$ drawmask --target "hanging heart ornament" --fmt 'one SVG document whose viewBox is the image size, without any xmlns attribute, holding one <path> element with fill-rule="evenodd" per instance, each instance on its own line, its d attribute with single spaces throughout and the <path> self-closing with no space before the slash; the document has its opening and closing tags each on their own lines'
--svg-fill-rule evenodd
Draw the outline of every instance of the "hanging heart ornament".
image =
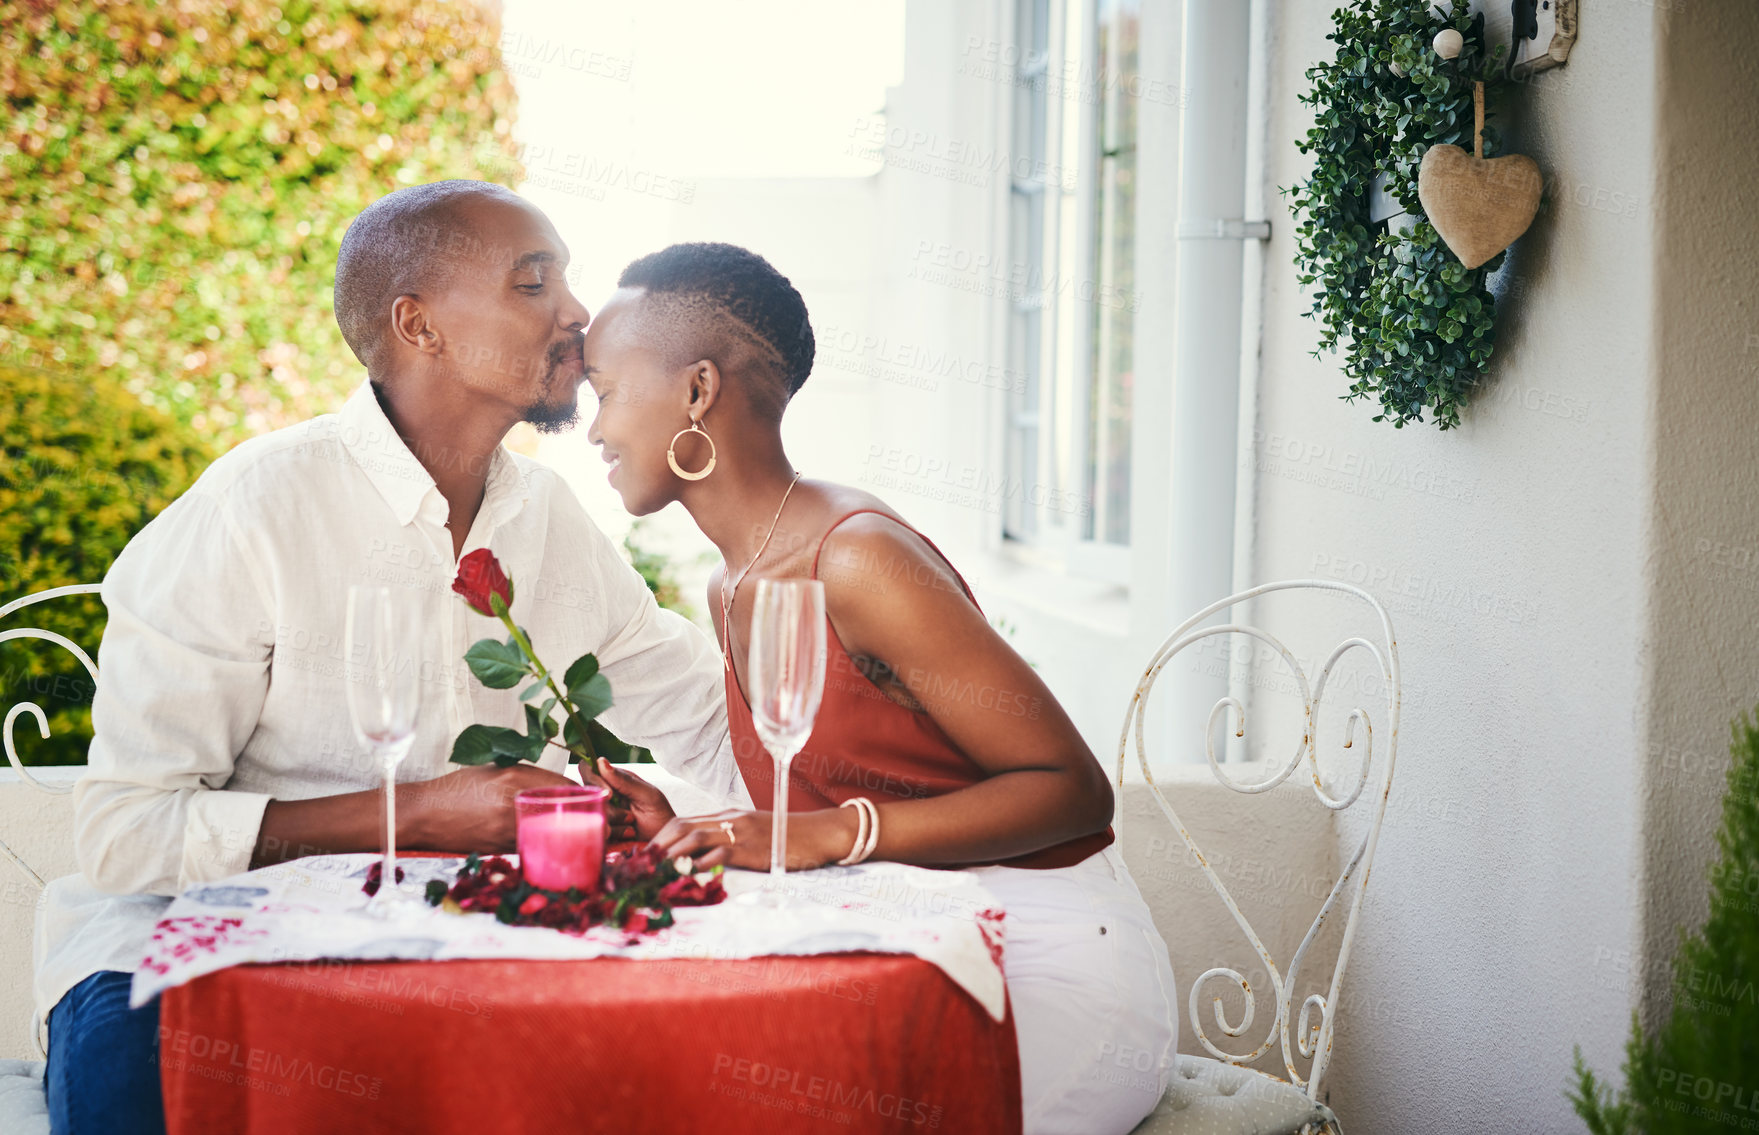
<svg viewBox="0 0 1759 1135">
<path fill-rule="evenodd" d="M 1543 188 L 1543 178 L 1535 160 L 1522 154 L 1483 160 L 1454 145 L 1437 145 L 1426 151 L 1419 170 L 1419 197 L 1428 218 L 1447 245 L 1468 269 L 1480 266 L 1505 249 L 1526 231 L 1536 215 Z"/>
<path fill-rule="evenodd" d="M 1482 158 L 1484 106 L 1483 83 L 1474 84 L 1474 152 L 1470 154 L 1456 145 L 1436 145 L 1427 150 L 1419 167 L 1418 192 L 1426 216 L 1450 249 L 1469 270 L 1484 264 L 1519 238 L 1532 223 L 1541 200 L 1544 179 L 1535 160 L 1523 155 L 1509 155 L 1492 159 Z M 1448 30 L 1437 36 L 1435 48 L 1449 59 L 1458 53 L 1458 33 Z"/>
</svg>

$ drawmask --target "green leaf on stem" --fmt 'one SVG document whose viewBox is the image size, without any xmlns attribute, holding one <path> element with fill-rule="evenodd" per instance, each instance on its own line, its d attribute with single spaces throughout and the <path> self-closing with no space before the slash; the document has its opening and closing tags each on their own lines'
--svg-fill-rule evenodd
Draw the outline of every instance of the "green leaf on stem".
<svg viewBox="0 0 1759 1135">
<path fill-rule="evenodd" d="M 591 653 L 587 653 L 576 660 L 567 670 L 564 677 L 564 686 L 571 690 L 575 686 L 591 679 L 599 670 L 599 665 L 595 655 Z"/>
<path fill-rule="evenodd" d="M 450 761 L 466 765 L 500 764 L 499 756 L 511 756 L 520 760 L 529 747 L 528 737 L 516 730 L 503 727 L 474 724 L 465 728 L 455 740 Z"/>
<path fill-rule="evenodd" d="M 651 750 L 645 747 L 633 745 L 623 741 L 597 720 L 587 723 L 586 730 L 596 753 L 614 763 L 655 763 Z"/>
<path fill-rule="evenodd" d="M 473 644 L 465 653 L 465 659 L 473 675 L 485 686 L 492 689 L 509 689 L 526 677 L 530 671 L 522 652 L 516 647 L 491 639 L 482 639 Z"/>
<path fill-rule="evenodd" d="M 553 717 L 549 716 L 538 707 L 527 704 L 524 708 L 527 720 L 527 738 L 536 737 L 546 741 L 556 735 L 560 727 Z M 541 753 L 541 744 L 537 749 Z"/>
<path fill-rule="evenodd" d="M 581 683 L 569 683 L 568 695 L 582 718 L 589 721 L 597 717 L 614 704 L 609 680 L 602 674 L 595 673 Z"/>
<path fill-rule="evenodd" d="M 527 701 L 531 698 L 547 688 L 546 682 L 541 679 L 538 679 L 519 693 L 519 701 Z"/>
<path fill-rule="evenodd" d="M 480 725 L 471 725 L 461 732 L 455 740 L 450 758 L 451 763 L 474 766 L 490 763 L 495 755 L 492 743 L 484 736 L 484 732 L 488 727 Z"/>
<path fill-rule="evenodd" d="M 590 764 L 598 754 L 589 737 L 583 730 L 583 723 L 580 718 L 574 715 L 569 715 L 564 724 L 562 734 L 564 742 L 573 753 L 573 761 L 585 761 Z"/>
</svg>

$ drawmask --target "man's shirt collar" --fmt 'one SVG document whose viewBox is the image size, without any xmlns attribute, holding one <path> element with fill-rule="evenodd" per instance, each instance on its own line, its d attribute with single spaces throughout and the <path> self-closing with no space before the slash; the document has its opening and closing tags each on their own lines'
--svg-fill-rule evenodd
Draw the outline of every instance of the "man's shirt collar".
<svg viewBox="0 0 1759 1135">
<path fill-rule="evenodd" d="M 425 501 L 436 514 L 437 523 L 444 525 L 448 507 L 431 474 L 393 427 L 369 382 L 364 382 L 350 397 L 339 414 L 342 443 L 393 512 L 400 525 L 408 525 L 422 512 Z M 517 465 L 504 446 L 497 446 L 490 456 L 484 498 L 479 511 L 493 528 L 516 514 L 529 498 L 529 489 Z"/>
</svg>

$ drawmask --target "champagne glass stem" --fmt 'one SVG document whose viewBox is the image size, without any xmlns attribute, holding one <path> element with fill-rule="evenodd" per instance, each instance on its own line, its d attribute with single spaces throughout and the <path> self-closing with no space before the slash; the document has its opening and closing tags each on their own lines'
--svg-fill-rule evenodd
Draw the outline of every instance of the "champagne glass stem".
<svg viewBox="0 0 1759 1135">
<path fill-rule="evenodd" d="M 776 774 L 772 821 L 772 835 L 770 873 L 772 882 L 779 883 L 786 872 L 787 823 L 788 817 L 788 776 L 794 753 L 790 752 L 785 755 L 774 755 L 774 761 Z"/>
<path fill-rule="evenodd" d="M 395 805 L 395 778 L 396 766 L 389 758 L 389 753 L 384 753 L 384 796 L 385 806 L 384 819 L 383 862 L 381 874 L 380 893 L 382 897 L 396 891 L 396 828 Z"/>
</svg>

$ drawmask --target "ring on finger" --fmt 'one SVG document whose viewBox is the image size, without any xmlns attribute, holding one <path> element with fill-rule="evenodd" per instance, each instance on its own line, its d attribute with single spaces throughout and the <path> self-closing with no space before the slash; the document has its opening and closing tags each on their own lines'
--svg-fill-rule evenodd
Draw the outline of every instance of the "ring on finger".
<svg viewBox="0 0 1759 1135">
<path fill-rule="evenodd" d="M 727 836 L 731 845 L 736 845 L 737 839 L 733 821 L 722 821 L 719 825 L 720 828 Z"/>
</svg>

